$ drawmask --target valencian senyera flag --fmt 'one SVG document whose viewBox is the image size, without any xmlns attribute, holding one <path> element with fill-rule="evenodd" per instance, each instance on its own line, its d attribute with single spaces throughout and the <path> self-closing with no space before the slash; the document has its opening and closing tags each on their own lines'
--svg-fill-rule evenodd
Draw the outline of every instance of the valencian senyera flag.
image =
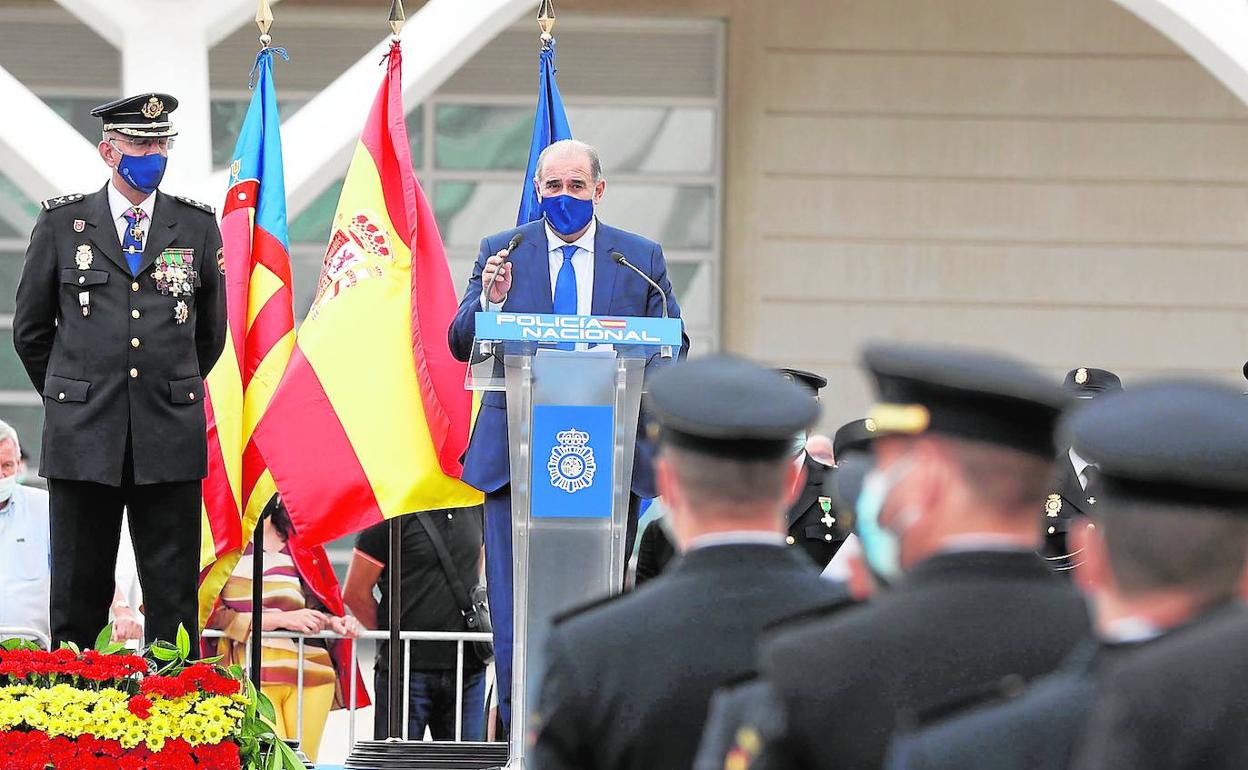
<svg viewBox="0 0 1248 770">
<path fill-rule="evenodd" d="M 217 261 L 225 276 L 228 333 L 226 348 L 207 378 L 205 406 L 208 420 L 209 472 L 203 483 L 203 532 L 201 555 L 200 616 L 201 626 L 248 541 L 261 512 L 277 489 L 252 438 L 255 427 L 269 405 L 295 344 L 291 265 L 288 245 L 286 203 L 278 113 L 272 74 L 272 56 L 287 57 L 283 49 L 265 48 L 258 54 L 253 74 L 254 92 L 240 132 L 230 168 L 230 180 L 220 223 L 223 247 Z"/>
<path fill-rule="evenodd" d="M 401 48 L 395 41 L 386 60 L 386 73 L 354 153 L 334 218 L 315 298 L 297 337 L 296 346 L 276 394 L 256 430 L 255 439 L 273 475 L 302 543 L 313 546 L 408 512 L 481 504 L 482 494 L 459 480 L 473 413 L 471 394 L 464 389 L 465 366 L 451 356 L 446 333 L 458 305 L 442 241 L 430 206 L 413 173 L 401 91 Z"/>
<path fill-rule="evenodd" d="M 539 89 L 529 155 L 517 219 L 517 227 L 543 217 L 533 183 L 539 156 L 544 149 L 554 142 L 572 138 L 571 130 L 555 77 L 554 54 L 554 39 L 542 47 L 539 57 Z"/>
</svg>

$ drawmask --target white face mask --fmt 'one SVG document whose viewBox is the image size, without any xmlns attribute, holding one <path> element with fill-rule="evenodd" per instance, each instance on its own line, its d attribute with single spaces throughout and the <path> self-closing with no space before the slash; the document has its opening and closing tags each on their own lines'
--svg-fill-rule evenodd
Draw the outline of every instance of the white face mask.
<svg viewBox="0 0 1248 770">
<path fill-rule="evenodd" d="M 18 483 L 18 479 L 17 475 L 12 475 L 4 478 L 0 478 L 0 503 L 6 503 L 12 497 Z"/>
</svg>

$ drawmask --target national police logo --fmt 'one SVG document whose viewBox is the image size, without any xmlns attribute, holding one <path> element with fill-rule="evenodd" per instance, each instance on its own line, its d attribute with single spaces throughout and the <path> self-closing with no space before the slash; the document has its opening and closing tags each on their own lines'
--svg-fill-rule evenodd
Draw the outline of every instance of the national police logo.
<svg viewBox="0 0 1248 770">
<path fill-rule="evenodd" d="M 552 450 L 547 466 L 552 485 L 570 494 L 591 486 L 596 470 L 596 465 L 592 448 L 588 446 L 590 438 L 588 433 L 574 429 L 559 432 L 556 436 L 558 443 Z"/>
</svg>

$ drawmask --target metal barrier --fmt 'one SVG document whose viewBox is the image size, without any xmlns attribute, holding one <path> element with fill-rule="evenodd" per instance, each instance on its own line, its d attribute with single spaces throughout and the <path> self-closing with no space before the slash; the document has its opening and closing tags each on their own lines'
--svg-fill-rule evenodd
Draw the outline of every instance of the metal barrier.
<svg viewBox="0 0 1248 770">
<path fill-rule="evenodd" d="M 465 653 L 465 642 L 492 642 L 492 634 L 475 632 L 401 631 L 400 639 L 404 646 L 403 707 L 403 739 L 408 741 L 408 720 L 410 708 L 411 662 L 411 641 L 456 642 L 456 667 L 455 742 L 462 741 L 463 692 Z M 296 698 L 297 740 L 302 743 L 304 647 L 306 639 L 347 640 L 351 638 L 327 630 L 314 634 L 303 634 L 287 631 L 262 631 L 262 638 L 283 638 L 296 640 L 297 658 Z M 348 727 L 348 743 L 355 747 L 356 702 L 359 645 L 353 644 L 348 678 L 350 689 L 348 697 L 349 722 Z M 361 630 L 356 640 L 390 641 L 390 632 L 383 630 Z M 216 629 L 204 629 L 201 637 L 215 639 L 225 638 L 224 632 Z M 250 652 L 250 636 L 246 646 L 244 670 L 249 672 Z"/>
</svg>

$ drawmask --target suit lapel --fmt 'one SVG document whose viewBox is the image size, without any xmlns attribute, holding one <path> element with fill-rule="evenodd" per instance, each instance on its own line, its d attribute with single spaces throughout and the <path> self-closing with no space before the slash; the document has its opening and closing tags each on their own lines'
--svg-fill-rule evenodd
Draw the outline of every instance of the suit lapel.
<svg viewBox="0 0 1248 770">
<path fill-rule="evenodd" d="M 548 245 L 544 222 L 540 219 L 530 225 L 528 231 L 524 232 L 524 239 L 517 249 L 517 255 L 512 259 L 513 263 L 520 263 L 536 277 L 528 283 L 533 293 L 532 302 L 533 312 L 549 314 L 553 312 L 553 289 L 551 284 Z"/>
<path fill-rule="evenodd" d="M 598 222 L 595 236 L 593 288 L 590 315 L 609 315 L 615 280 L 618 270 L 622 268 L 614 260 L 611 254 L 615 249 L 614 229 Z"/>
<path fill-rule="evenodd" d="M 91 196 L 87 206 L 85 223 L 92 228 L 88 237 L 97 249 L 129 276 L 129 268 L 122 254 L 108 199 L 107 185 Z"/>
<path fill-rule="evenodd" d="M 806 482 L 800 497 L 787 513 L 787 525 L 792 526 L 817 500 L 822 489 L 822 479 L 817 480 L 811 466 L 812 460 L 807 456 L 805 460 L 805 466 L 807 473 Z"/>
<path fill-rule="evenodd" d="M 173 243 L 177 235 L 177 224 L 171 213 L 171 204 L 163 193 L 158 192 L 154 204 L 152 220 L 146 240 L 138 274 L 144 273 L 153 263 L 159 254 Z"/>
</svg>

